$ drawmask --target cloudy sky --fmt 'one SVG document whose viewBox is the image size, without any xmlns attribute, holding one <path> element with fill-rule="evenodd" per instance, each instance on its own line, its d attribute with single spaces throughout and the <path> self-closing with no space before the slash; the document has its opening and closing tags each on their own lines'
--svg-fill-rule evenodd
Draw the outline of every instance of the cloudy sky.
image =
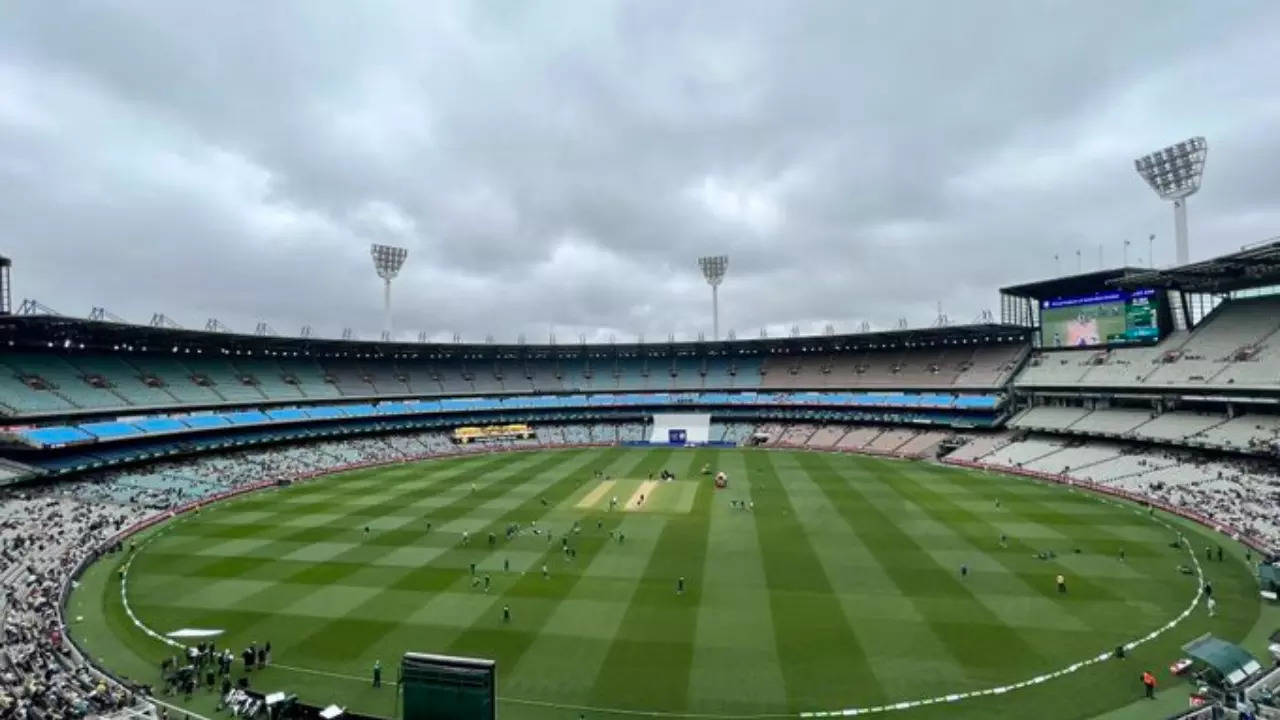
<svg viewBox="0 0 1280 720">
<path fill-rule="evenodd" d="M 591 1 L 543 2 L 58 2 L 11 0 L 0 17 L 0 252 L 14 259 L 14 293 L 78 316 L 97 304 L 136 322 L 162 311 L 188 327 L 214 317 L 241 331 L 262 320 L 291 335 L 305 323 L 332 337 L 348 326 L 367 339 L 380 331 L 381 290 L 367 251 L 372 241 L 406 246 L 410 257 L 394 289 L 398 335 L 546 340 L 553 327 L 558 339 L 709 334 L 709 294 L 694 261 L 701 254 L 728 253 L 732 262 L 721 293 L 722 325 L 742 335 L 803 329 L 929 324 L 939 303 L 955 322 L 997 306 L 998 287 L 1055 273 L 1075 270 L 1077 248 L 1087 269 L 1120 263 L 1124 239 L 1133 240 L 1129 260 L 1148 262 L 1147 236 L 1156 233 L 1155 263 L 1172 262 L 1172 215 L 1133 171 L 1131 158 L 1194 134 L 1206 135 L 1210 148 L 1204 188 L 1189 204 L 1194 259 L 1280 234 L 1280 2 L 1083 0 L 784 2 Z"/>
</svg>

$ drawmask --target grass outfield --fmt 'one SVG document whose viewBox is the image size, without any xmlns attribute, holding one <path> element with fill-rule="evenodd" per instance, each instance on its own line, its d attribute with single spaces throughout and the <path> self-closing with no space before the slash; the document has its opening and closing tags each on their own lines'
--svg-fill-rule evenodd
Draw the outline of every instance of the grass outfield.
<svg viewBox="0 0 1280 720">
<path fill-rule="evenodd" d="M 335 702 L 384 717 L 397 714 L 395 687 L 369 688 L 370 667 L 377 658 L 393 682 L 398 656 L 410 650 L 496 658 L 503 718 L 574 718 L 582 705 L 591 717 L 623 717 L 603 709 L 740 716 L 875 706 L 1013 683 L 1056 670 L 1157 629 L 1180 614 L 1195 595 L 1196 581 L 1175 571 L 1187 554 L 1169 547 L 1172 532 L 1131 506 L 1003 475 L 877 458 L 786 451 L 611 448 L 499 454 L 365 470 L 233 500 L 171 523 L 146 538 L 128 574 L 128 600 L 141 621 L 162 633 L 187 627 L 225 630 L 218 643 L 240 650 L 251 641 L 272 642 L 274 666 L 252 676 L 256 689 L 288 689 L 314 703 Z M 1252 631 L 1260 613 L 1255 582 L 1234 547 L 1225 562 L 1203 563 L 1219 600 L 1219 616 L 1210 620 L 1202 609 L 1125 660 L 1112 660 L 1008 694 L 891 713 L 900 718 L 1087 718 L 1128 703 L 1140 695 L 1139 672 L 1156 670 L 1167 693 L 1175 682 L 1166 671 L 1182 642 L 1208 631 L 1235 640 Z M 73 635 L 107 666 L 146 683 L 158 679 L 158 660 L 172 651 L 134 626 L 122 608 L 117 556 L 94 565 L 72 597 Z M 624 508 L 651 474 L 667 468 L 681 480 L 649 486 L 644 505 Z M 705 464 L 729 474 L 730 489 L 717 491 L 695 472 Z M 576 521 L 583 531 L 570 537 L 577 559 L 566 561 L 559 539 Z M 470 563 L 493 579 L 489 593 L 471 585 Z M 1217 536 L 1187 527 L 1199 555 Z M 200 694 L 186 706 L 209 715 L 213 699 Z M 526 531 L 535 522 L 557 534 L 550 542 Z M 526 533 L 506 542 L 502 528 L 515 521 Z M 730 509 L 731 498 L 754 502 L 753 510 Z M 1056 593 L 1054 576 L 1066 575 L 1069 593 Z M 1055 561 L 1037 560 L 1035 552 L 1057 551 Z M 511 607 L 512 623 L 501 623 L 502 605 Z M 600 491 L 596 470 L 614 483 Z M 683 596 L 674 591 L 681 575 L 688 581 Z"/>
</svg>

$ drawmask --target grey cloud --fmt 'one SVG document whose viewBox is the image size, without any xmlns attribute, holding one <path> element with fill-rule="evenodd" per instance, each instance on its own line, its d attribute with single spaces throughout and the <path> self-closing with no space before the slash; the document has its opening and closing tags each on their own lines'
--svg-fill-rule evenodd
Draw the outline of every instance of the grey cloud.
<svg viewBox="0 0 1280 720">
<path fill-rule="evenodd" d="M 1245 1 L 1172 7 L 1163 2 L 1096 2 L 857 3 L 399 3 L 13 4 L 0 31 L 0 205 L 18 291 L 75 314 L 99 303 L 141 321 L 158 309 L 196 326 L 212 315 L 245 330 L 260 318 L 287 332 L 307 323 L 332 336 L 346 326 L 376 337 L 381 298 L 366 250 L 369 241 L 405 244 L 411 256 L 394 290 L 401 334 L 543 339 L 555 328 L 559 339 L 692 335 L 709 328 L 707 291 L 693 261 L 701 253 L 728 252 L 733 261 L 722 295 L 723 325 L 754 336 L 758 328 L 892 326 L 899 316 L 926 325 L 938 310 L 962 322 L 995 305 L 998 286 L 1052 274 L 1055 252 L 1072 271 L 1077 248 L 1092 268 L 1099 242 L 1114 265 L 1127 238 L 1134 261 L 1152 231 L 1161 239 L 1160 262 L 1171 260 L 1169 212 L 1132 172 L 1131 157 L 1192 134 L 1206 133 L 1211 147 L 1205 189 L 1191 201 L 1194 252 L 1199 258 L 1278 234 L 1275 124 L 1280 118 L 1276 5 Z"/>
</svg>

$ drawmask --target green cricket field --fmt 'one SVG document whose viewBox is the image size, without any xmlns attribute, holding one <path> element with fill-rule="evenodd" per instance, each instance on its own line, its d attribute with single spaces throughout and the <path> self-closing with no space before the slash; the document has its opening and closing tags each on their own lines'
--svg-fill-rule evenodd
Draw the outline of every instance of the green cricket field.
<svg viewBox="0 0 1280 720">
<path fill-rule="evenodd" d="M 175 651 L 143 631 L 209 630 L 237 655 L 235 676 L 243 675 L 239 652 L 250 643 L 272 643 L 271 667 L 251 673 L 252 688 L 295 692 L 304 700 L 389 717 L 397 715 L 396 671 L 401 654 L 412 651 L 492 658 L 497 662 L 499 713 L 503 718 L 796 717 L 803 713 L 861 709 L 889 718 L 1090 718 L 1138 700 L 1142 669 L 1157 671 L 1165 692 L 1174 681 L 1167 669 L 1182 643 L 1205 632 L 1240 640 L 1254 628 L 1260 613 L 1255 583 L 1237 548 L 1229 548 L 1225 562 L 1205 561 L 1203 549 L 1226 540 L 1183 521 L 1060 486 L 938 464 L 816 452 L 745 449 L 589 448 L 487 454 L 352 471 L 282 488 L 255 492 L 181 516 L 138 537 L 135 556 L 107 555 L 83 576 L 66 610 L 74 638 L 102 665 L 137 682 L 159 684 L 159 662 Z M 1171 547 L 1178 531 L 1186 533 L 1220 604 L 1217 618 L 1195 606 L 1198 579 L 1177 569 L 1192 562 L 1186 549 Z M 1127 659 L 1108 659 L 1068 669 L 1177 621 L 1175 625 L 1134 648 Z M 201 689 L 194 698 L 161 699 L 212 716 L 215 695 Z M 728 473 L 729 487 L 718 491 L 702 468 Z M 383 688 L 369 683 L 375 660 L 384 668 Z M 677 474 L 673 482 L 650 481 L 665 469 Z"/>
</svg>

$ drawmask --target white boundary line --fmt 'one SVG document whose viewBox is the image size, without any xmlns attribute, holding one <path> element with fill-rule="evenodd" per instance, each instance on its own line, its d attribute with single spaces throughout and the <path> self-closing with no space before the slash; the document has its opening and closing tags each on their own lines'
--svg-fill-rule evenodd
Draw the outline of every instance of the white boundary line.
<svg viewBox="0 0 1280 720">
<path fill-rule="evenodd" d="M 771 718 L 829 718 L 877 714 L 1006 693 L 1040 684 L 1075 672 L 1111 658 L 1114 650 L 1109 648 L 1095 656 L 1078 661 L 1055 671 L 1044 673 L 1016 683 L 977 690 L 873 706 L 802 712 L 746 715 L 733 715 L 633 710 L 575 705 L 498 696 L 500 702 L 570 710 L 634 716 L 731 720 L 763 720 Z M 1085 494 L 1098 502 L 1129 509 L 1177 534 L 1179 541 L 1185 544 L 1197 575 L 1197 592 L 1190 604 L 1178 616 L 1161 627 L 1123 645 L 1127 652 L 1158 637 L 1182 622 L 1196 609 L 1203 595 L 1204 577 L 1197 555 L 1183 533 L 1166 521 L 1123 503 L 1091 493 Z M 171 521 L 139 545 L 122 568 L 121 597 L 124 608 L 133 623 L 147 635 L 172 646 L 182 648 L 186 646 L 153 630 L 138 619 L 128 602 L 126 590 L 128 572 L 134 558 L 152 541 L 176 525 Z M 292 666 L 273 664 L 277 668 L 297 672 L 364 681 L 362 677 Z M 1021 480 L 1033 480 L 1005 473 L 1000 474 Z M 1068 485 L 1067 492 L 1075 492 L 1075 488 Z"/>
</svg>

